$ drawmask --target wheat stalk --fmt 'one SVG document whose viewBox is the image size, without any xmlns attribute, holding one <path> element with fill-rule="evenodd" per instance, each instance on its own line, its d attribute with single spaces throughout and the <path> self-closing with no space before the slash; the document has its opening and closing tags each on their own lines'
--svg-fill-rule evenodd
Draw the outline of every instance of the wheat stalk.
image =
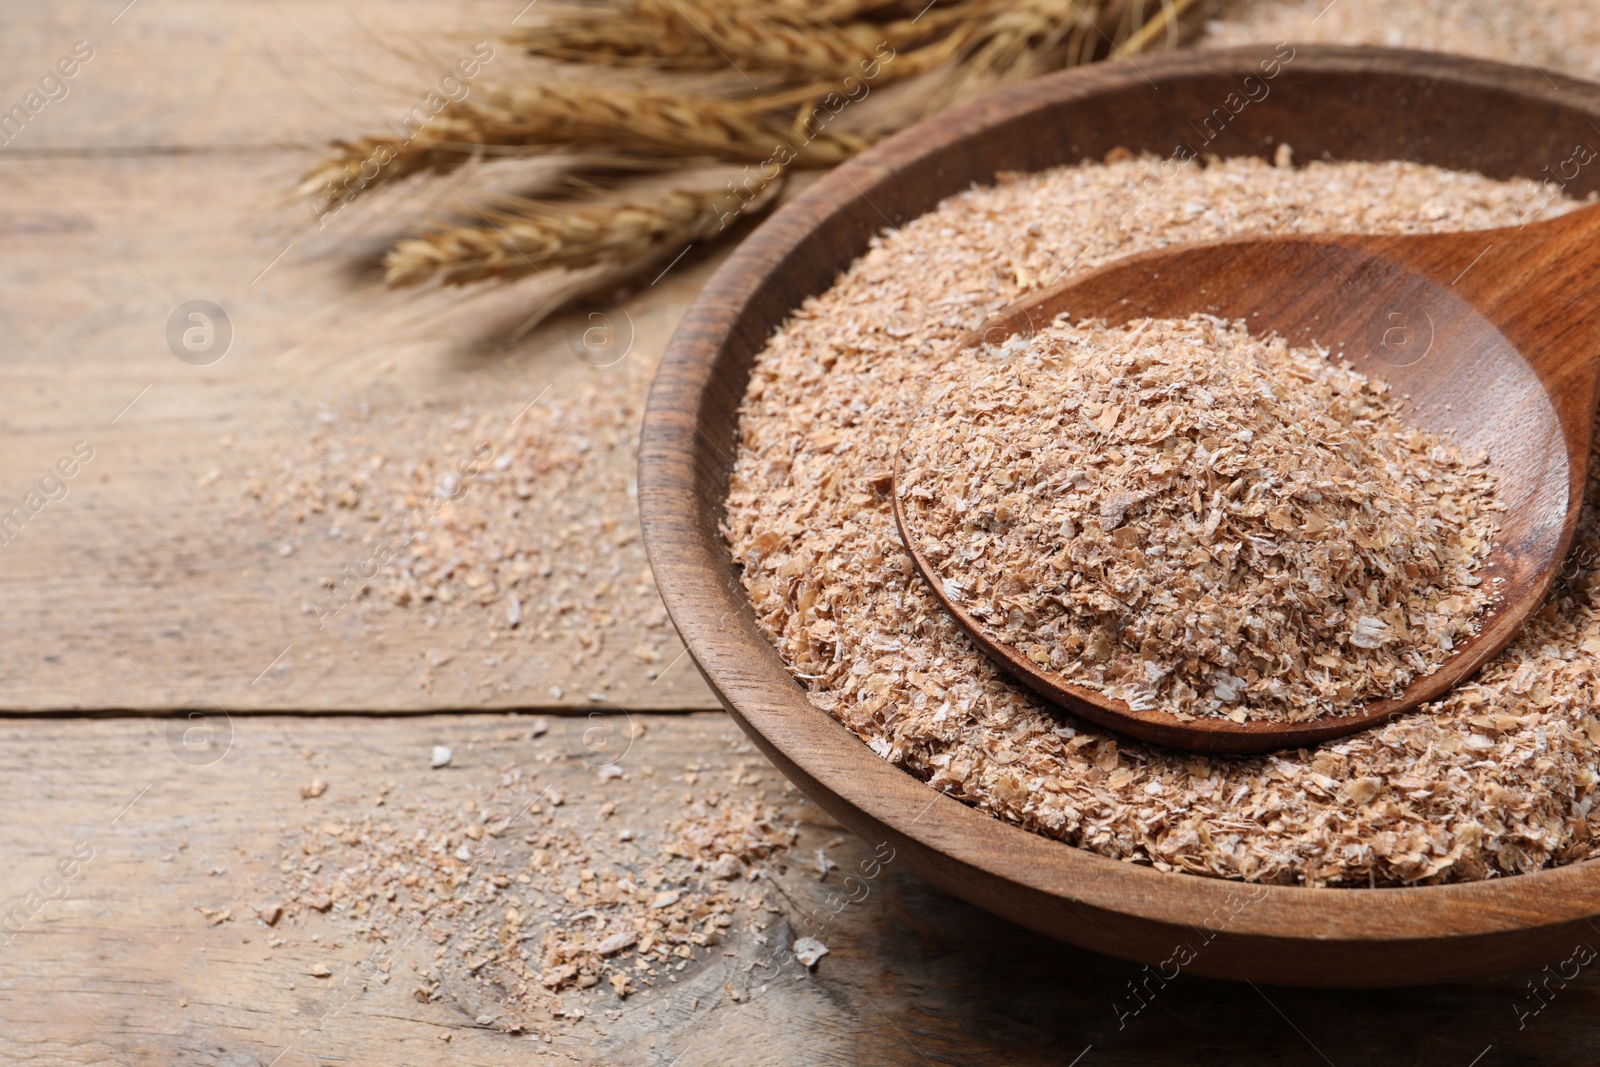
<svg viewBox="0 0 1600 1067">
<path fill-rule="evenodd" d="M 504 86 L 451 105 L 408 137 L 382 136 L 335 144 L 336 152 L 304 176 L 298 191 L 319 197 L 325 206 L 418 172 L 448 173 L 475 157 L 491 152 L 584 149 L 664 157 L 700 156 L 736 163 L 765 163 L 782 145 L 788 166 L 827 167 L 842 161 L 866 146 L 865 137 L 829 128 L 797 137 L 793 125 L 794 93 L 730 98 L 689 97 L 657 87 L 613 90 L 567 84 L 528 83 Z"/>
<path fill-rule="evenodd" d="M 504 198 L 486 215 L 489 227 L 445 227 L 426 237 L 400 242 L 384 260 L 393 286 L 414 285 L 435 278 L 445 284 L 459 285 L 482 279 L 509 280 L 552 267 L 562 270 L 509 338 L 515 341 L 553 314 L 577 302 L 611 292 L 677 258 L 694 243 L 719 236 L 735 217 L 752 217 L 766 210 L 778 197 L 785 179 L 782 174 L 755 193 L 674 191 L 653 200 L 614 198 L 575 203 Z"/>
<path fill-rule="evenodd" d="M 889 56 L 879 77 L 886 82 L 924 74 L 956 59 L 963 68 L 947 95 L 961 96 L 999 80 L 1016 80 L 1056 67 L 1090 61 L 1147 27 L 1143 12 L 1148 5 L 1162 10 L 1151 25 L 1171 24 L 1194 0 L 963 0 L 905 14 L 893 8 L 857 8 L 850 19 L 827 19 L 786 0 L 765 0 L 736 7 L 707 0 L 614 0 L 553 17 L 544 27 L 519 32 L 513 39 L 534 54 L 567 62 L 646 66 L 657 69 L 767 71 L 805 79 L 838 79 Z M 1143 36 L 1136 47 L 1154 38 Z"/>
<path fill-rule="evenodd" d="M 953 0 L 925 7 L 925 0 L 748 0 L 737 6 L 705 0 L 594 0 L 514 39 L 532 53 L 567 63 L 634 66 L 665 74 L 655 81 L 619 86 L 551 79 L 475 83 L 471 95 L 392 133 L 343 142 L 299 184 L 327 211 L 373 187 L 421 172 L 448 173 L 476 159 L 498 155 L 553 154 L 572 175 L 599 168 L 586 160 L 599 153 L 623 171 L 677 166 L 691 159 L 761 165 L 761 171 L 833 166 L 871 143 L 862 128 L 884 133 L 994 85 L 1116 54 L 1130 55 L 1176 39 L 1182 17 L 1198 0 Z M 690 244 L 719 239 L 731 218 L 770 206 L 782 183 L 781 173 L 757 193 L 680 189 L 648 196 L 596 189 L 581 197 L 500 199 L 485 214 L 486 226 L 455 224 L 397 244 L 385 258 L 386 278 L 392 286 L 516 279 L 534 273 L 559 272 L 523 329 L 570 302 L 634 278 Z M 845 79 L 853 76 L 866 85 L 920 78 L 917 86 L 855 122 L 855 133 L 821 118 L 817 105 L 834 93 L 860 99 Z M 690 84 L 684 72 L 719 72 L 734 68 L 723 80 Z M 734 74 L 753 87 L 758 73 L 766 88 L 746 91 Z"/>
<path fill-rule="evenodd" d="M 512 40 L 536 55 L 572 63 L 601 63 L 669 70 L 775 72 L 802 79 L 839 79 L 868 67 L 882 67 L 885 81 L 919 74 L 948 59 L 961 44 L 962 35 L 951 36 L 972 20 L 961 8 L 946 8 L 885 22 L 858 20 L 826 20 L 801 5 L 771 2 L 737 6 L 705 0 L 631 0 L 563 17 L 555 16 L 544 26 L 519 32 Z M 881 62 L 886 56 L 897 59 L 891 68 Z"/>
<path fill-rule="evenodd" d="M 662 157 L 701 156 L 755 164 L 771 158 L 780 147 L 793 154 L 789 166 L 830 167 L 865 146 L 871 138 L 835 130 L 809 131 L 795 105 L 820 99 L 839 86 L 826 82 L 771 93 L 724 97 L 695 96 L 660 86 L 600 90 L 586 84 L 514 83 L 484 90 L 399 133 L 334 143 L 335 153 L 305 175 L 297 191 L 320 199 L 324 209 L 380 185 L 423 171 L 447 173 L 476 156 L 583 148 Z M 924 73 L 961 59 L 927 95 L 918 111 L 927 112 L 1003 80 L 1027 77 L 1056 65 L 1085 60 L 1110 37 L 1090 11 L 1139 48 L 1155 38 L 1152 30 L 1171 25 L 1194 0 L 1164 0 L 1159 17 L 1141 25 L 1145 0 L 1088 1 L 1088 10 L 1077 0 L 967 0 L 923 15 L 921 33 L 943 34 L 937 41 L 894 56 L 876 68 L 883 80 Z M 588 41 L 587 59 L 605 59 L 605 40 L 615 44 L 636 34 L 657 42 L 671 40 L 671 25 L 709 28 L 723 36 L 720 44 L 694 28 L 694 39 L 714 50 L 731 49 L 745 58 L 767 54 L 837 72 L 841 60 L 872 61 L 863 41 L 880 32 L 906 46 L 912 35 L 900 27 L 918 20 L 902 18 L 887 24 L 852 24 L 839 32 L 806 20 L 802 0 L 760 0 L 753 10 L 771 12 L 770 20 L 714 8 L 700 0 L 633 0 L 627 11 L 639 16 L 608 25 L 623 37 Z M 870 6 L 835 0 L 838 7 L 859 12 Z M 593 19 L 573 23 L 592 29 Z"/>
<path fill-rule="evenodd" d="M 1077 0 L 975 0 L 964 10 L 970 18 L 942 43 L 948 49 L 952 40 L 959 58 L 947 69 L 929 78 L 934 84 L 925 98 L 920 114 L 927 115 L 1001 84 L 1025 80 L 1056 69 L 1087 64 L 1108 56 L 1127 57 L 1147 47 L 1163 29 L 1175 34 L 1181 16 L 1196 0 L 1102 0 L 1088 3 Z M 1156 8 L 1154 16 L 1146 21 L 1147 8 Z"/>
<path fill-rule="evenodd" d="M 1126 53 L 1135 54 L 1147 50 L 1157 36 L 1164 36 L 1167 47 L 1172 48 L 1178 44 L 1182 18 L 1198 0 L 1161 0 L 1161 14 L 1148 22 L 1142 22 L 1143 16 L 1142 5 L 1134 5 L 1135 10 L 1130 12 L 1130 19 L 1134 24 L 1121 46 Z"/>
<path fill-rule="evenodd" d="M 654 256 L 717 235 L 743 215 L 761 212 L 773 201 L 782 184 L 782 176 L 757 190 L 742 192 L 732 189 L 711 192 L 676 189 L 654 199 L 598 198 L 588 201 L 545 201 L 522 198 L 502 198 L 484 212 L 488 227 L 448 226 L 428 235 L 399 242 L 385 258 L 386 281 L 393 286 L 410 286 L 434 279 L 451 286 L 488 279 L 510 280 L 550 268 L 572 270 L 594 266 L 650 262 Z"/>
</svg>

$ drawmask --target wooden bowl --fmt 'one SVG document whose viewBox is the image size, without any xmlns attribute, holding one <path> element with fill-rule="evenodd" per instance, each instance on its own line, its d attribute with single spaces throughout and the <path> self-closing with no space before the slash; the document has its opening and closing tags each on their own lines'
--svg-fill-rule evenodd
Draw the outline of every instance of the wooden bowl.
<svg viewBox="0 0 1600 1067">
<path fill-rule="evenodd" d="M 1595 937 L 1586 919 L 1600 913 L 1600 860 L 1460 885 L 1384 889 L 1313 889 L 1242 884 L 1115 861 L 1011 826 L 954 800 L 888 764 L 808 699 L 759 630 L 718 525 L 737 439 L 738 411 L 753 359 L 777 326 L 807 297 L 824 291 L 882 229 L 921 215 L 948 196 L 1005 170 L 1031 171 L 1102 156 L 1115 146 L 1169 155 L 1181 144 L 1225 156 L 1268 156 L 1286 140 L 1300 159 L 1411 160 L 1503 177 L 1547 177 L 1583 143 L 1600 145 L 1600 86 L 1500 64 L 1434 54 L 1358 48 L 1300 47 L 1286 63 L 1273 46 L 1178 54 L 1084 67 L 1007 89 L 905 131 L 833 171 L 761 226 L 720 269 L 682 320 L 657 375 L 644 423 L 639 480 L 644 533 L 657 584 L 687 647 L 722 703 L 778 768 L 824 809 L 871 843 L 885 842 L 908 868 L 981 907 L 1047 935 L 1143 963 L 1171 966 L 1216 977 L 1319 986 L 1405 985 L 1533 967 L 1565 957 L 1577 941 Z M 1265 99 L 1249 103 L 1204 144 L 1205 120 L 1276 54 L 1282 66 Z M 1588 167 L 1567 184 L 1580 197 L 1600 185 L 1600 167 Z"/>
</svg>

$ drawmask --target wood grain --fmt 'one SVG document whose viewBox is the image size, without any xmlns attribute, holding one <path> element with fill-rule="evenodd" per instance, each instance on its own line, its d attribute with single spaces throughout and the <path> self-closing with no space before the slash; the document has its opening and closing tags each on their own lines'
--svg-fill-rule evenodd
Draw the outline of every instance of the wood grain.
<svg viewBox="0 0 1600 1067">
<path fill-rule="evenodd" d="M 800 928 L 800 913 L 817 912 L 829 953 L 804 980 L 792 963 L 761 989 L 765 946 L 744 937 L 697 961 L 665 993 L 629 997 L 615 1021 L 598 1012 L 553 1026 L 550 1043 L 477 1025 L 470 993 L 419 1004 L 406 977 L 435 963 L 433 942 L 396 952 L 389 984 L 344 982 L 366 962 L 373 947 L 344 937 L 343 923 L 313 913 L 269 930 L 248 912 L 275 883 L 282 853 L 299 854 L 297 826 L 341 819 L 390 785 L 392 804 L 444 805 L 491 790 L 507 765 L 533 768 L 568 796 L 561 818 L 586 826 L 601 793 L 641 830 L 663 825 L 674 815 L 657 790 L 692 763 L 712 782 L 749 751 L 725 716 L 640 716 L 648 730 L 624 761 L 629 775 L 602 785 L 581 760 L 539 760 L 562 749 L 560 720 L 537 742 L 528 741 L 528 718 L 481 714 L 378 721 L 356 717 L 238 717 L 230 752 L 213 766 L 190 766 L 173 757 L 164 722 L 150 718 L 49 720 L 0 724 L 1 902 L 26 894 L 81 839 L 95 848 L 60 900 L 49 903 L 0 954 L 0 1057 L 11 1063 L 247 1067 L 354 1063 L 514 1065 L 548 1063 L 785 1067 L 999 1063 L 1106 1064 L 1186 1066 L 1197 1062 L 1469 1064 L 1492 1045 L 1479 1067 L 1578 1062 L 1600 1036 L 1600 968 L 1560 971 L 1579 941 L 1600 948 L 1592 929 L 1525 969 L 1493 980 L 1384 992 L 1309 990 L 1208 980 L 1173 965 L 1148 969 L 1041 937 L 947 895 L 894 860 L 862 891 L 816 875 L 817 847 L 847 871 L 873 856 L 873 844 L 848 837 L 821 810 L 801 804 L 770 768 L 759 783 L 726 788 L 731 802 L 765 795 L 801 818 L 802 837 L 777 880 L 793 904 L 770 919 Z M 442 772 L 427 768 L 432 744 L 452 745 L 456 760 Z M 1199 932 L 1178 931 L 1160 959 L 1186 945 L 1204 956 Z M 297 788 L 315 774 L 330 783 L 323 797 L 303 801 Z M 197 907 L 232 909 L 235 919 L 211 926 Z M 328 980 L 307 975 L 317 961 L 332 966 Z M 751 995 L 735 1003 L 724 984 Z"/>
<path fill-rule="evenodd" d="M 1043 933 L 1148 964 L 1165 959 L 1175 936 L 1229 907 L 1239 886 L 1118 863 L 998 823 L 890 767 L 807 699 L 757 628 L 717 526 L 737 431 L 737 413 L 753 357 L 775 325 L 807 296 L 822 291 L 882 226 L 898 224 L 998 169 L 1026 170 L 1101 156 L 1114 147 L 1167 154 L 1196 135 L 1190 121 L 1207 114 L 1276 51 L 1262 48 L 1155 58 L 1137 68 L 1109 65 L 1071 72 L 999 93 L 886 142 L 831 174 L 780 212 L 734 254 L 697 300 L 674 339 L 651 396 L 641 458 L 641 504 L 652 561 L 669 610 L 718 696 L 781 770 L 840 820 L 871 840 L 887 838 L 915 870 L 958 895 Z M 1359 49 L 1303 48 L 1283 69 L 1268 98 L 1241 111 L 1207 146 L 1220 155 L 1267 155 L 1291 138 L 1302 158 L 1411 159 L 1503 177 L 1537 174 L 1544 161 L 1565 159 L 1600 117 L 1600 91 L 1587 83 L 1447 56 Z M 1584 932 L 1600 907 L 1600 864 L 1590 863 L 1475 884 L 1383 890 L 1315 890 L 1262 886 L 1259 900 L 1232 919 L 1192 966 L 1210 975 L 1323 985 L 1401 984 L 1492 972 L 1547 957 Z M 1571 191 L 1586 193 L 1600 177 L 1590 172 Z"/>
<path fill-rule="evenodd" d="M 248 496 L 254 484 L 288 484 L 283 467 L 329 471 L 326 450 L 355 436 L 364 404 L 381 417 L 431 399 L 430 419 L 448 419 L 487 396 L 573 404 L 589 389 L 620 390 L 640 409 L 650 373 L 677 319 L 715 261 L 694 255 L 621 306 L 635 328 L 635 346 L 618 365 L 593 368 L 574 356 L 568 337 L 580 317 L 561 318 L 517 345 L 505 341 L 543 285 L 540 279 L 480 295 L 390 292 L 379 284 L 371 259 L 397 235 L 470 210 L 475 177 L 408 184 L 337 214 L 320 231 L 286 193 L 329 138 L 374 128 L 433 83 L 429 55 L 456 56 L 454 32 L 492 34 L 518 12 L 479 2 L 446 12 L 424 2 L 346 8 L 297 2 L 231 4 L 138 0 L 114 25 L 105 4 L 39 5 L 0 12 L 0 100 L 14 101 L 78 38 L 95 46 L 64 99 L 47 105 L 0 154 L 0 317 L 5 341 L 0 366 L 0 515 L 23 505 L 43 473 L 83 441 L 95 458 L 0 548 L 1 639 L 0 713 L 118 709 L 161 712 L 201 698 L 238 710 L 374 711 L 583 705 L 591 695 L 661 710 L 715 706 L 651 593 L 586 647 L 573 619 L 530 619 L 518 636 L 476 614 L 384 609 L 381 596 L 323 626 L 304 609 L 325 599 L 322 582 L 366 552 L 317 524 L 286 557 L 286 529 Z M 228 355 L 208 367 L 184 364 L 169 351 L 164 330 L 176 306 L 196 298 L 220 304 L 235 329 Z M 631 449 L 597 450 L 600 480 L 623 535 L 633 523 Z M 415 446 L 393 417 L 387 451 L 398 462 Z M 588 584 L 574 569 L 558 567 L 550 584 Z M 627 553 L 629 587 L 644 563 L 636 541 Z M 321 452 L 307 440 L 319 426 L 327 439 Z"/>
</svg>

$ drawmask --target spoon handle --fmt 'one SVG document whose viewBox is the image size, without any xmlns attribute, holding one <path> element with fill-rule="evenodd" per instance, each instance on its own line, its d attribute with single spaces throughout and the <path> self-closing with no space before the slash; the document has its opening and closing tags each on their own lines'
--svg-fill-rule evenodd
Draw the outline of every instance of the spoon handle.
<svg viewBox="0 0 1600 1067">
<path fill-rule="evenodd" d="M 1448 337 L 1441 328 L 1438 343 L 1465 351 L 1478 349 L 1497 333 L 1532 368 L 1559 420 L 1568 456 L 1572 493 L 1582 496 L 1600 375 L 1600 203 L 1539 222 L 1497 229 L 1408 236 L 1337 235 L 1308 239 L 1332 255 L 1332 247 L 1369 257 L 1382 267 L 1351 280 L 1378 297 L 1367 332 L 1374 349 L 1384 348 L 1385 322 L 1430 324 L 1454 321 Z M 1401 367 L 1384 376 L 1409 393 L 1413 374 L 1437 375 L 1437 367 Z M 1504 401 L 1514 409 L 1519 398 L 1507 396 Z M 1516 418 L 1510 407 L 1501 416 Z M 1473 310 L 1463 315 L 1462 304 Z"/>
<path fill-rule="evenodd" d="M 1478 309 L 1522 354 L 1544 384 L 1567 432 L 1569 449 L 1582 467 L 1589 446 L 1597 399 L 1596 382 L 1600 374 L 1600 204 L 1594 204 L 1533 225 L 1452 235 L 1460 273 L 1448 282 L 1449 289 Z"/>
<path fill-rule="evenodd" d="M 1538 347 L 1557 355 L 1600 350 L 1600 204 L 1593 204 L 1533 225 L 1457 235 L 1462 244 L 1482 243 L 1481 259 L 1467 265 L 1452 286 L 1500 326 L 1512 341 L 1521 341 L 1510 332 L 1528 330 L 1549 342 Z"/>
</svg>

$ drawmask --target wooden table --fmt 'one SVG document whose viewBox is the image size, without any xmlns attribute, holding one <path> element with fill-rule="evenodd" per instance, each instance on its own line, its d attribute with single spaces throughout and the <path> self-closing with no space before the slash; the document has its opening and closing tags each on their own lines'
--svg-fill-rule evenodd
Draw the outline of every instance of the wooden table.
<svg viewBox="0 0 1600 1067">
<path fill-rule="evenodd" d="M 415 215 L 443 208 L 420 188 L 317 232 L 281 196 L 326 139 L 376 127 L 415 95 L 419 69 L 511 23 L 522 2 L 335 4 L 288 0 L 203 4 L 190 0 L 72 0 L 0 13 L 0 103 L 17 101 L 80 40 L 94 56 L 0 153 L 7 195 L 0 205 L 0 420 L 10 444 L 0 461 L 0 513 L 19 505 L 45 469 L 83 440 L 95 458 L 0 551 L 1 707 L 16 716 L 0 725 L 0 897 L 7 913 L 79 847 L 93 856 L 0 947 L 0 1054 L 38 1064 L 637 1063 L 667 1064 L 974 1063 L 1424 1063 L 1466 1066 L 1585 1061 L 1597 1038 L 1594 968 L 1565 983 L 1542 972 L 1454 987 L 1368 993 L 1260 988 L 1179 977 L 1164 984 L 1134 965 L 1048 942 L 952 899 L 890 862 L 862 899 L 840 906 L 838 875 L 818 876 L 817 849 L 848 870 L 873 852 L 796 797 L 770 768 L 732 788 L 785 805 L 801 822 L 801 840 L 770 870 L 793 913 L 826 913 L 827 954 L 810 973 L 791 961 L 766 982 L 751 977 L 763 947 L 745 926 L 663 986 L 618 1002 L 616 1018 L 563 1019 L 515 1036 L 478 1023 L 469 989 L 420 1003 L 403 983 L 332 984 L 307 973 L 320 960 L 337 976 L 359 966 L 368 948 L 341 940 L 335 918 L 310 912 L 268 928 L 250 909 L 272 890 L 304 827 L 352 812 L 379 792 L 436 804 L 483 791 L 508 767 L 537 764 L 582 829 L 601 792 L 640 827 L 658 828 L 672 817 L 660 785 L 691 763 L 712 776 L 751 756 L 683 663 L 652 686 L 635 662 L 611 693 L 645 729 L 611 783 L 516 714 L 455 713 L 462 707 L 527 706 L 525 696 L 466 701 L 460 691 L 417 692 L 407 673 L 440 636 L 399 619 L 353 669 L 344 636 L 310 630 L 300 604 L 333 557 L 283 556 L 216 487 L 234 472 L 288 455 L 309 462 L 304 428 L 373 377 L 450 402 L 476 379 L 577 389 L 586 373 L 549 334 L 491 365 L 462 357 L 461 336 L 491 336 L 482 323 L 514 320 L 526 289 L 465 303 L 386 293 L 358 266 Z M 194 699 L 230 708 L 228 748 L 213 763 L 184 758 L 181 719 L 20 716 L 32 712 L 172 709 Z M 228 357 L 202 368 L 174 359 L 164 335 L 173 308 L 195 298 L 224 306 L 236 331 Z M 636 358 L 652 361 L 712 260 L 675 274 L 628 306 L 646 322 Z M 579 683 L 552 709 L 575 711 L 586 699 Z M 453 748 L 450 767 L 428 767 L 434 744 Z M 303 712 L 426 712 L 380 719 Z M 414 946 L 396 962 L 426 967 L 429 954 Z M 301 796 L 310 777 L 329 783 L 323 796 Z"/>
<path fill-rule="evenodd" d="M 13 722 L 0 730 L 5 900 L 26 892 L 82 841 L 92 849 L 61 901 L 48 903 L 0 953 L 0 1047 L 9 1061 L 56 1064 L 520 1064 L 524 1063 L 771 1064 L 1423 1064 L 1456 1067 L 1583 1062 L 1600 1033 L 1600 986 L 1593 965 L 1564 986 L 1553 980 L 1537 1015 L 1527 985 L 1545 974 L 1405 991 L 1327 991 L 1248 986 L 1180 976 L 1165 985 L 1136 965 L 1050 942 L 955 900 L 890 862 L 849 904 L 837 870 L 818 878 L 817 848 L 847 872 L 874 852 L 794 796 L 768 767 L 754 786 L 802 819 L 802 837 L 773 876 L 794 916 L 819 913 L 828 954 L 804 978 L 798 965 L 751 972 L 763 949 L 746 930 L 692 963 L 675 982 L 619 1001 L 615 1021 L 598 1014 L 514 1036 L 474 1022 L 482 1008 L 465 995 L 418 1003 L 409 983 L 339 985 L 373 951 L 333 916 L 310 913 L 268 929 L 250 909 L 273 891 L 281 858 L 299 854 L 299 829 L 358 810 L 387 784 L 393 804 L 476 794 L 511 765 L 540 767 L 543 781 L 566 793 L 561 818 L 589 827 L 602 792 L 630 824 L 652 831 L 673 816 L 659 789 L 692 762 L 709 781 L 752 753 L 723 715 L 639 716 L 648 729 L 623 761 L 627 776 L 599 786 L 592 766 L 563 754 L 559 727 L 531 741 L 526 717 L 491 715 L 406 717 L 236 717 L 227 755 L 203 767 L 177 758 L 169 720 L 134 718 Z M 396 975 L 433 961 L 434 942 L 421 939 L 397 952 Z M 452 746 L 453 764 L 435 773 L 427 766 L 433 744 Z M 299 788 L 315 776 L 329 783 L 326 794 L 306 801 Z M 307 976 L 314 961 L 330 963 L 333 980 Z"/>
<path fill-rule="evenodd" d="M 547 685 L 478 689 L 460 678 L 421 688 L 416 679 L 425 659 L 459 654 L 487 635 L 479 617 L 456 614 L 433 626 L 422 612 L 389 612 L 376 633 L 347 611 L 324 627 L 306 607 L 326 599 L 322 581 L 353 561 L 350 542 L 310 536 L 290 556 L 247 495 L 255 482 L 274 486 L 283 466 L 318 467 L 331 462 L 311 438 L 330 419 L 376 397 L 393 408 L 424 398 L 444 412 L 492 389 L 554 405 L 595 386 L 642 395 L 676 320 L 716 262 L 696 255 L 627 302 L 636 338 L 623 364 L 594 368 L 572 354 L 565 320 L 517 345 L 505 343 L 542 280 L 462 299 L 460 292 L 387 291 L 373 263 L 393 239 L 477 203 L 471 179 L 412 184 L 328 217 L 322 227 L 287 193 L 332 138 L 379 129 L 409 108 L 471 44 L 505 30 L 521 5 L 474 2 L 445 9 L 417 2 L 352 7 L 270 0 L 217 7 L 188 0 L 137 0 L 116 20 L 98 0 L 3 14 L 4 101 L 19 100 L 81 40 L 91 52 L 59 101 L 46 104 L 0 152 L 7 195 L 0 208 L 0 312 L 6 356 L 0 363 L 0 420 L 9 444 L 0 463 L 0 515 L 24 505 L 41 476 L 80 443 L 94 457 L 20 529 L 0 530 L 0 598 L 13 608 L 0 622 L 8 657 L 0 676 L 0 708 L 19 710 L 170 709 L 199 698 L 236 710 L 416 711 L 476 707 L 581 706 L 604 678 L 609 699 L 666 710 L 717 707 L 687 660 L 666 671 L 682 647 L 669 636 L 653 679 L 630 651 L 647 637 L 640 618 L 623 618 L 603 650 Z M 173 313 L 194 299 L 220 306 L 232 326 L 232 346 L 217 361 L 195 366 L 176 358 L 166 336 Z M 633 479 L 632 453 L 616 449 L 602 474 L 623 484 Z M 546 662 L 569 662 L 577 641 L 559 636 L 540 649 Z M 484 72 L 520 62 L 503 42 Z M 627 554 L 631 575 L 645 564 L 636 536 Z"/>
</svg>

